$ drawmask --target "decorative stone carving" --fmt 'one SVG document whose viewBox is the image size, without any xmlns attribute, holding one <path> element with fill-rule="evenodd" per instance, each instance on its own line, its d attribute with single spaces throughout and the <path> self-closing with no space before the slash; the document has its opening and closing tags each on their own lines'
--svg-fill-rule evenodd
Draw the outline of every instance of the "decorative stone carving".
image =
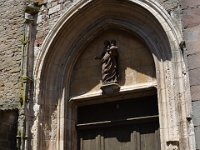
<svg viewBox="0 0 200 150">
<path fill-rule="evenodd" d="M 119 87 L 118 83 L 117 85 L 119 76 L 118 69 L 118 47 L 116 46 L 116 42 L 115 40 L 111 40 L 111 41 L 106 40 L 104 43 L 104 46 L 103 51 L 99 57 L 98 56 L 94 59 L 99 59 L 101 60 L 102 70 L 102 82 L 103 86 L 101 88 L 103 91 L 103 93 L 107 93 L 108 91 L 112 93 L 115 91 L 119 91 Z M 109 89 L 110 88 L 112 89 Z"/>
<path fill-rule="evenodd" d="M 179 150 L 179 141 L 168 141 L 167 144 L 167 150 Z"/>
<path fill-rule="evenodd" d="M 116 45 L 116 41 L 114 40 L 110 41 L 106 40 L 104 43 L 104 46 L 103 51 L 99 57 L 98 56 L 94 59 L 101 59 L 102 69 L 102 82 L 105 86 L 105 84 L 113 83 L 117 83 L 118 81 L 118 76 L 119 78 L 118 71 L 118 47 Z"/>
<path fill-rule="evenodd" d="M 186 45 L 185 41 L 181 41 L 179 45 L 182 51 L 185 50 L 186 50 Z"/>
</svg>

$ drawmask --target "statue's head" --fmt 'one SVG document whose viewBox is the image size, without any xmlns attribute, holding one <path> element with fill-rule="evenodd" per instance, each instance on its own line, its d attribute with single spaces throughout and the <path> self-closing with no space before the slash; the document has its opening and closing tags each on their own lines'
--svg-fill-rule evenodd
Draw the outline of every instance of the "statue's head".
<svg viewBox="0 0 200 150">
<path fill-rule="evenodd" d="M 104 42 L 104 46 L 106 47 L 110 47 L 111 44 L 110 41 L 106 40 Z"/>
<path fill-rule="evenodd" d="M 111 40 L 111 45 L 116 46 L 116 40 Z"/>
</svg>

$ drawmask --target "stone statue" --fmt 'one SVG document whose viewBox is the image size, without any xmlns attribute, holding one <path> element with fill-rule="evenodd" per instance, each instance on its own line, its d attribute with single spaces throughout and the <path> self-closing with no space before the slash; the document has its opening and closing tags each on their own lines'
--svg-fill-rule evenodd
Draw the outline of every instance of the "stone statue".
<svg viewBox="0 0 200 150">
<path fill-rule="evenodd" d="M 114 83 L 117 83 L 118 81 L 119 74 L 118 73 L 118 47 L 116 45 L 116 41 L 114 40 L 110 41 L 106 40 L 104 43 L 104 46 L 103 51 L 100 57 L 96 57 L 95 59 L 99 59 L 101 60 L 102 68 L 102 81 L 103 85 Z"/>
</svg>

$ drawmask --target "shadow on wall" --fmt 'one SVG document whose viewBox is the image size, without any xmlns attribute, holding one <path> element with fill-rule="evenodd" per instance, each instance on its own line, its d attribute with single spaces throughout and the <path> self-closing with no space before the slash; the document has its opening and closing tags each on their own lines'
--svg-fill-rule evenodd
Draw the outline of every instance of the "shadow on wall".
<svg viewBox="0 0 200 150">
<path fill-rule="evenodd" d="M 17 131 L 17 127 L 18 111 L 16 110 L 3 110 L 5 111 L 0 111 L 0 149 L 5 150 L 3 149 L 10 150 L 16 150 L 16 141 Z"/>
</svg>

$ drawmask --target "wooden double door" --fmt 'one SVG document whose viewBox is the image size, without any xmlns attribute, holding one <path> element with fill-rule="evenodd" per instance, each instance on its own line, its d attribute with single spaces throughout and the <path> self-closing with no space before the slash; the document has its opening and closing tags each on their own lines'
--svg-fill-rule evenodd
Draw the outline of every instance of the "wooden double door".
<svg viewBox="0 0 200 150">
<path fill-rule="evenodd" d="M 128 100 L 120 101 L 109 103 L 99 104 L 81 107 L 78 110 L 78 122 L 77 126 L 78 136 L 78 150 L 161 150 L 160 146 L 159 125 L 158 113 L 156 96 L 152 96 L 148 97 L 132 100 Z"/>
</svg>

